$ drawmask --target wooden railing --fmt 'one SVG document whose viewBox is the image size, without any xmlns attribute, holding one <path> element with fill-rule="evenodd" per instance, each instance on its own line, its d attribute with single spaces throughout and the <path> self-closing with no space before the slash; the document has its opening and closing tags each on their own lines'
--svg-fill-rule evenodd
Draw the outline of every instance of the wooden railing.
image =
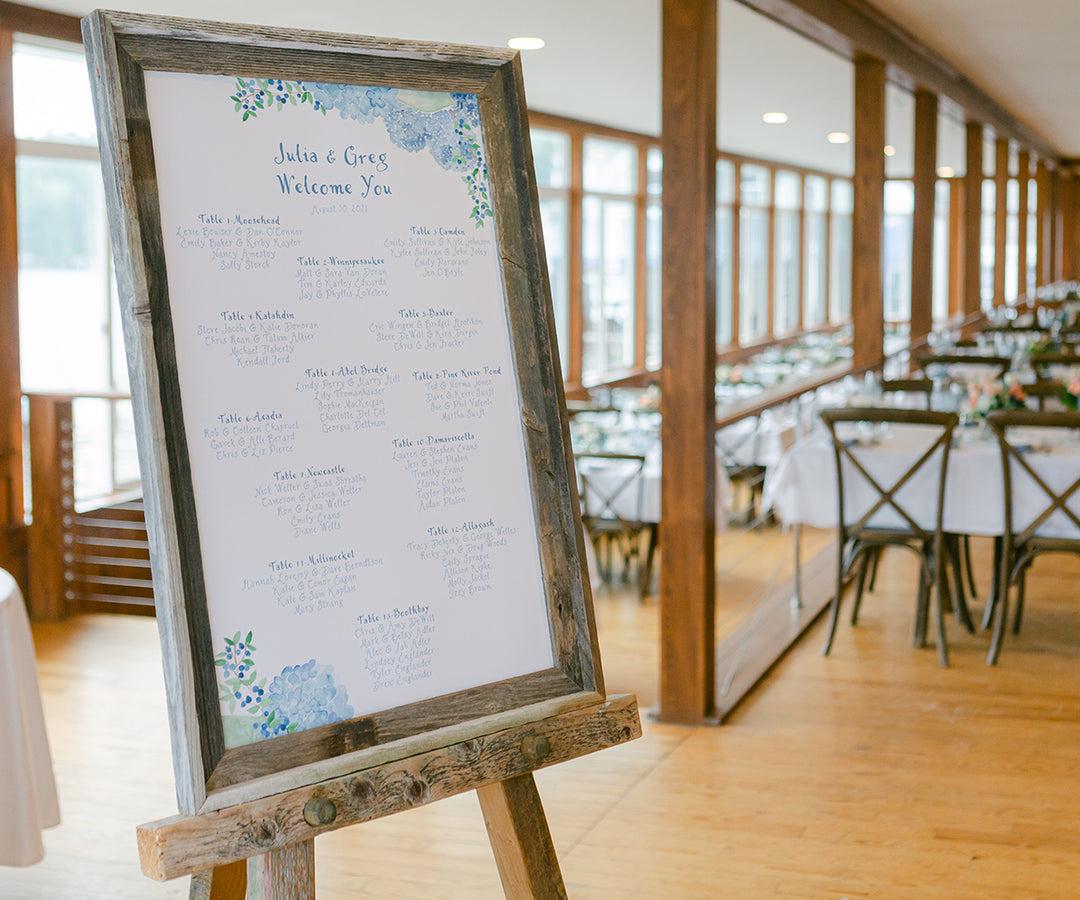
<svg viewBox="0 0 1080 900">
<path fill-rule="evenodd" d="M 78 612 L 106 609 L 127 612 L 153 612 L 153 597 L 146 532 L 140 491 L 105 496 L 85 509 L 77 508 L 75 493 L 75 465 L 74 402 L 83 398 L 115 402 L 128 400 L 128 395 L 114 392 L 80 393 L 28 393 L 32 520 L 27 529 L 27 571 L 26 598 L 31 618 L 40 621 L 58 621 Z"/>
</svg>

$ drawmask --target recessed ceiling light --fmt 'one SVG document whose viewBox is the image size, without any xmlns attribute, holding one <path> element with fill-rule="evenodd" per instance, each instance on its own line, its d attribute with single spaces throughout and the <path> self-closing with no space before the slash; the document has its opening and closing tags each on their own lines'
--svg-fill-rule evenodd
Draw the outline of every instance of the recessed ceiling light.
<svg viewBox="0 0 1080 900">
<path fill-rule="evenodd" d="M 763 122 L 769 124 L 785 124 L 788 120 L 788 115 L 783 112 L 765 112 L 762 117 Z"/>
<path fill-rule="evenodd" d="M 850 134 L 843 132 L 832 132 L 827 135 L 827 139 L 830 143 L 837 144 L 844 144 L 850 142 Z"/>
<path fill-rule="evenodd" d="M 545 42 L 542 38 L 536 37 L 513 37 L 508 42 L 508 46 L 513 49 L 522 50 L 536 50 L 545 47 Z"/>
<path fill-rule="evenodd" d="M 952 177 L 955 175 L 955 171 L 953 167 L 947 166 L 942 166 L 937 169 L 937 174 L 939 177 L 946 178 Z"/>
<path fill-rule="evenodd" d="M 895 155 L 896 151 L 894 146 L 890 145 L 885 145 L 884 150 L 884 154 L 891 157 L 891 156 Z"/>
</svg>

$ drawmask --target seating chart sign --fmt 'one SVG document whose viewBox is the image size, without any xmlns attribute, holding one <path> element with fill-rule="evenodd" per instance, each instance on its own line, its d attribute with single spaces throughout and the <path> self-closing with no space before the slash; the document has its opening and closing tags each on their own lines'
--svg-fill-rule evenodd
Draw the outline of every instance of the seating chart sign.
<svg viewBox="0 0 1080 900">
<path fill-rule="evenodd" d="M 441 728 L 458 738 L 529 719 L 526 709 L 592 703 L 603 693 L 590 597 L 581 569 L 581 536 L 526 126 L 519 62 L 513 53 L 110 13 L 96 14 L 87 31 L 133 395 L 182 811 L 197 812 L 214 792 L 251 783 L 262 796 L 326 774 L 295 774 L 302 767 L 392 745 L 406 756 Z"/>
<path fill-rule="evenodd" d="M 147 98 L 155 152 L 176 351 L 227 748 L 553 666 L 519 410 L 476 94 L 160 72 L 147 75 Z M 479 654 L 474 643 L 480 623 L 498 637 Z"/>
</svg>

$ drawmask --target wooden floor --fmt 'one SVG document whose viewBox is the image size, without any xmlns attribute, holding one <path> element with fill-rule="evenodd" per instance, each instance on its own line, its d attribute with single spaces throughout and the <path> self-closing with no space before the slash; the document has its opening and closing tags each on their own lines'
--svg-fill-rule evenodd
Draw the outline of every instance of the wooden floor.
<svg viewBox="0 0 1080 900">
<path fill-rule="evenodd" d="M 1046 559 L 1032 571 L 1024 632 L 1007 642 L 998 667 L 985 667 L 986 634 L 964 635 L 950 622 L 952 668 L 939 669 L 933 649 L 908 646 L 914 571 L 905 553 L 884 559 L 876 593 L 866 598 L 859 627 L 842 622 L 831 657 L 820 657 L 820 621 L 721 728 L 689 728 L 645 723 L 645 736 L 636 742 L 539 773 L 537 777 L 571 898 L 842 898 L 974 900 L 1077 900 L 1080 890 L 1080 561 Z M 139 874 L 134 826 L 175 812 L 156 631 L 153 620 L 97 615 L 58 626 L 35 626 L 40 675 L 61 798 L 63 825 L 46 833 L 46 860 L 33 868 L 0 870 L 0 899 L 186 898 L 186 880 L 158 885 Z M 474 794 L 324 836 L 316 845 L 318 898 L 496 898 L 502 896 Z M 641 607 L 629 592 L 601 592 L 596 604 L 609 692 L 637 692 L 643 710 L 656 701 L 658 619 L 655 598 Z M 733 568 L 721 580 L 719 620 L 728 627 L 744 613 L 753 578 Z M 769 533 L 745 538 L 767 547 L 757 565 L 759 576 L 789 551 L 785 538 Z M 985 570 L 987 547 L 976 545 L 978 561 Z"/>
</svg>

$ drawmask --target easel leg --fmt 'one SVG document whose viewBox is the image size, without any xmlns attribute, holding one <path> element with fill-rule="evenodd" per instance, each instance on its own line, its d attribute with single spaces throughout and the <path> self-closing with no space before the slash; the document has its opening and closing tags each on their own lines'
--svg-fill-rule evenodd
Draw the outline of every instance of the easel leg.
<svg viewBox="0 0 1080 900">
<path fill-rule="evenodd" d="M 246 868 L 247 864 L 245 859 L 193 875 L 188 900 L 245 900 L 247 880 Z"/>
<path fill-rule="evenodd" d="M 547 822 L 532 773 L 528 773 L 507 780 L 478 788 L 477 792 L 505 894 L 511 900 L 566 900 L 566 892 Z"/>
<path fill-rule="evenodd" d="M 247 900 L 315 900 L 314 840 L 310 839 L 261 855 L 247 859 Z"/>
</svg>

